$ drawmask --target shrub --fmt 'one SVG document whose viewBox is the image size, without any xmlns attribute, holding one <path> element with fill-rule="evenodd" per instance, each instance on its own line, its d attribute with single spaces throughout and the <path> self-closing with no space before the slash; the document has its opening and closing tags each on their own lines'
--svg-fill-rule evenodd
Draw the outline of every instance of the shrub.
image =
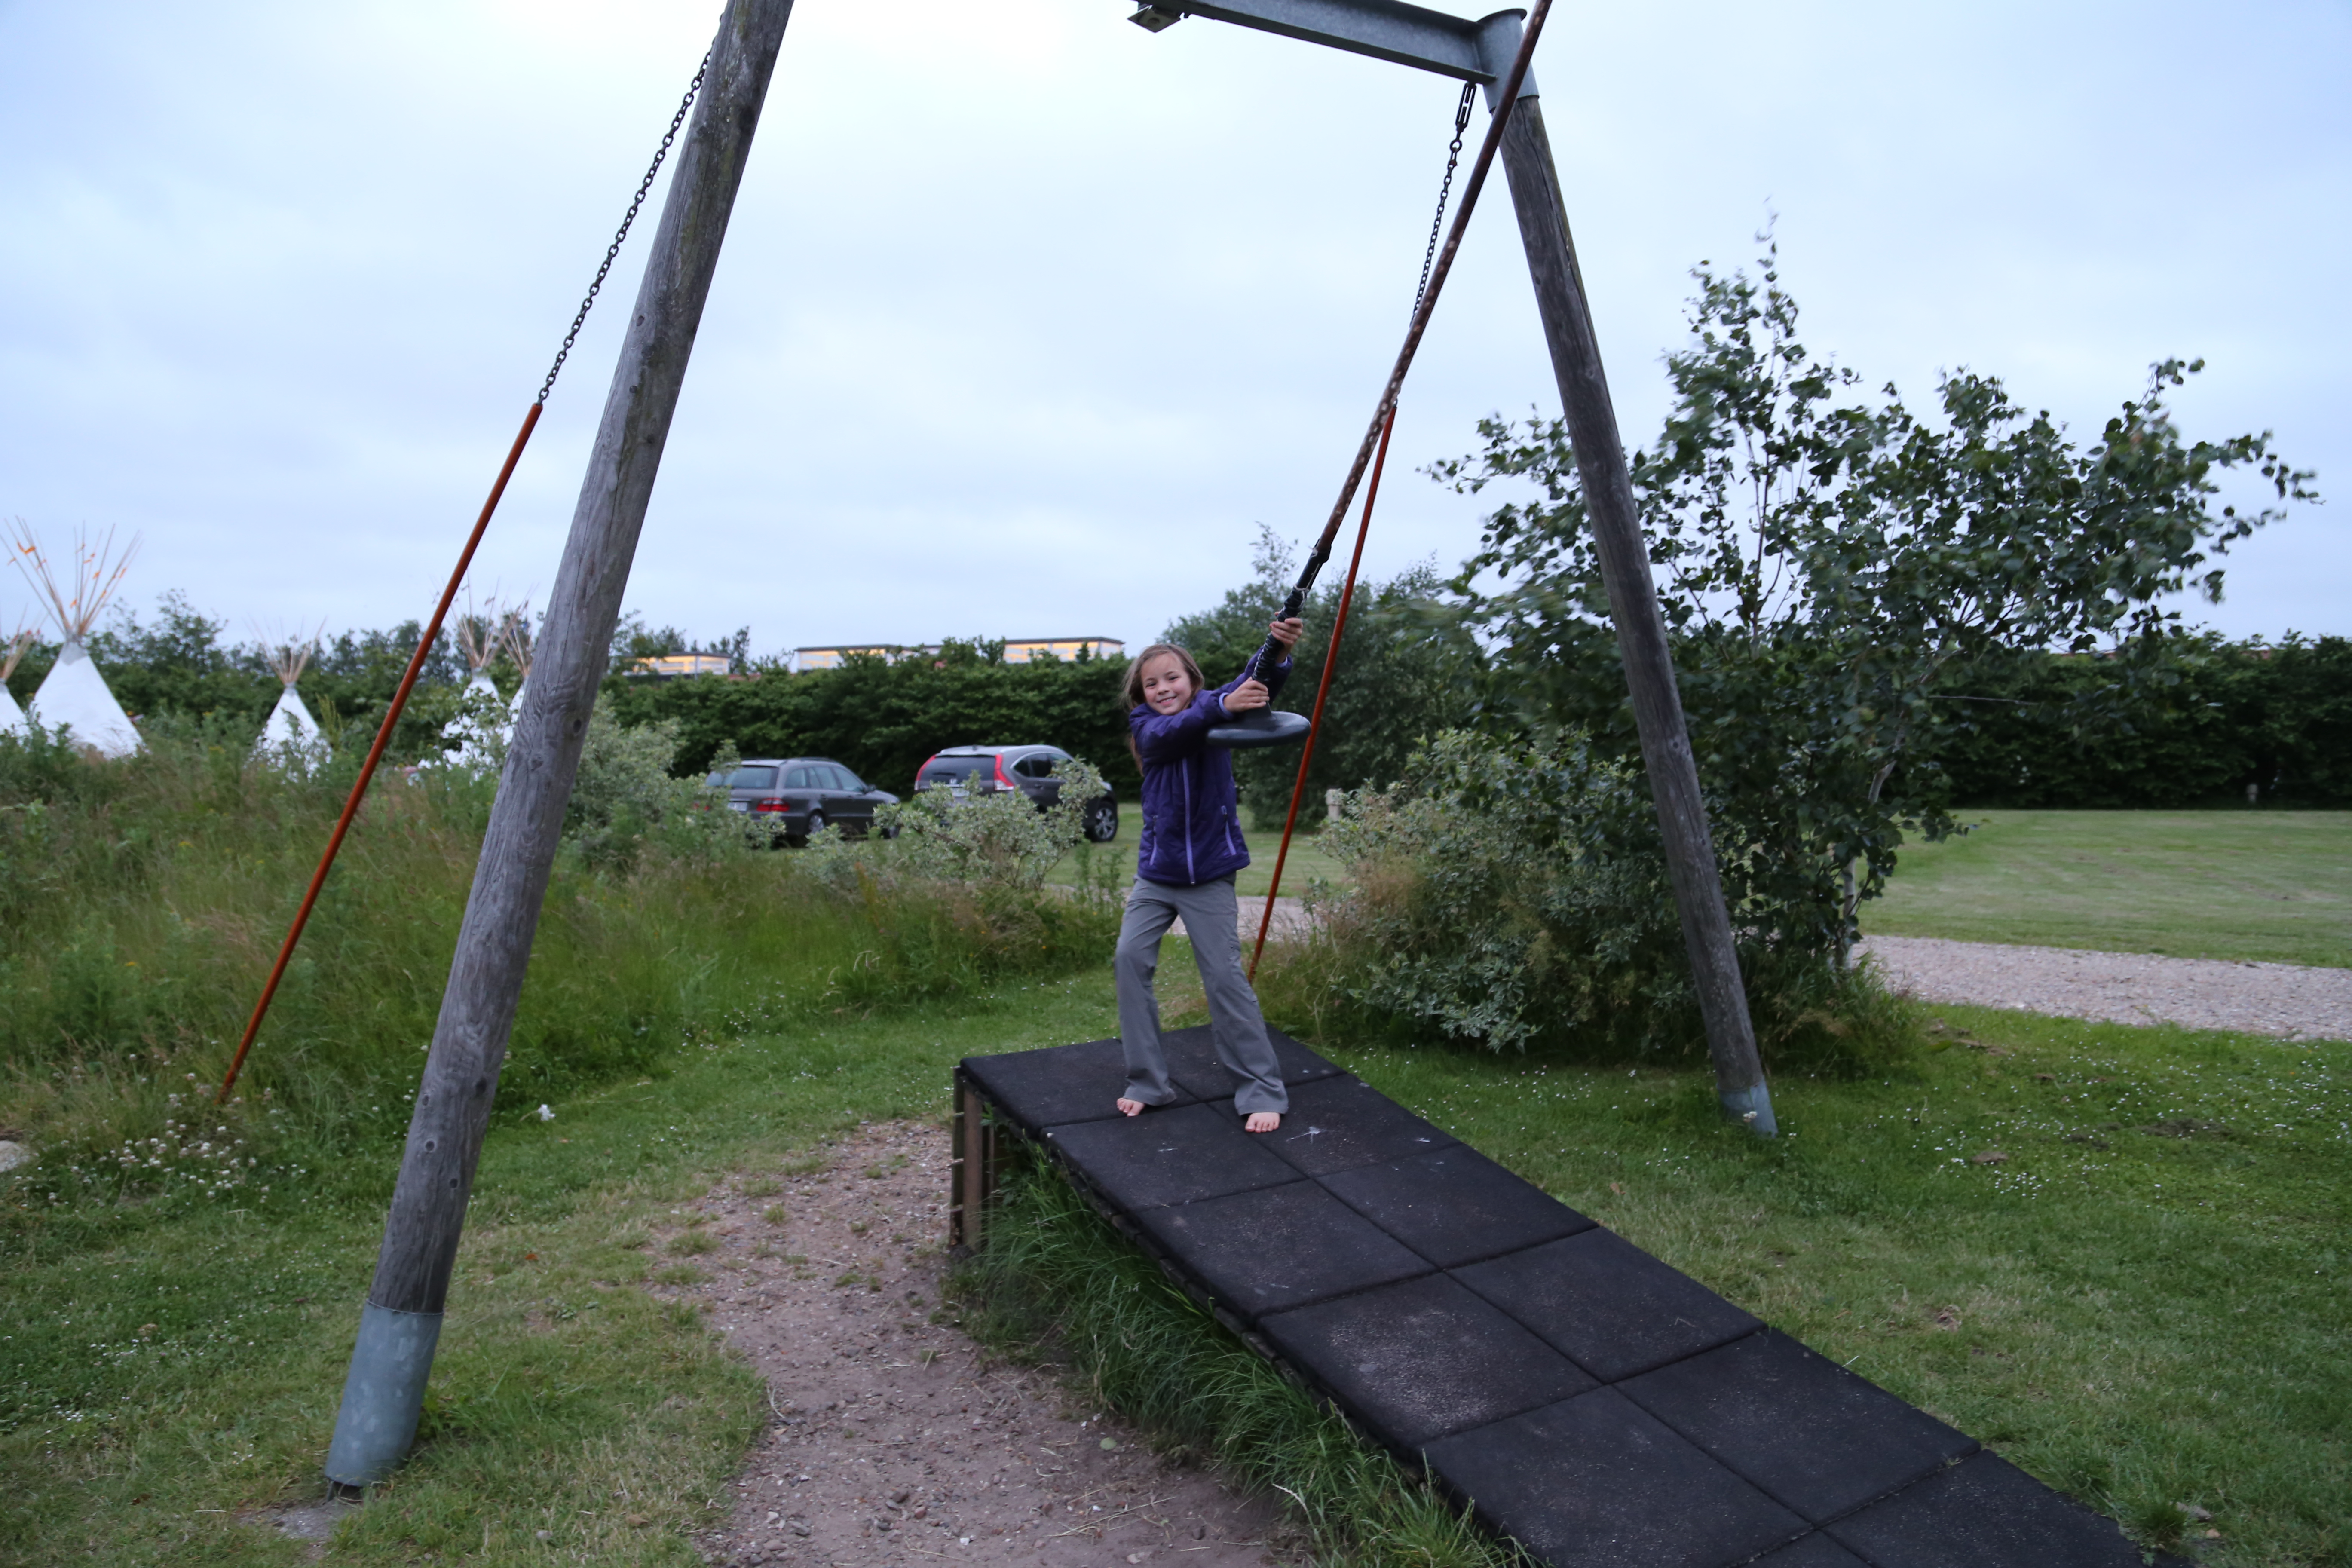
<svg viewBox="0 0 2352 1568">
<path fill-rule="evenodd" d="M 1704 1037 L 1648 787 L 1634 765 L 1604 755 L 1575 734 L 1542 750 L 1453 731 L 1437 736 L 1412 757 L 1406 785 L 1350 795 L 1342 819 L 1326 826 L 1321 843 L 1353 872 L 1346 892 L 1314 891 L 1322 919 L 1321 949 L 1279 959 L 1296 972 L 1267 982 L 1277 1006 L 1322 984 L 1361 1008 L 1367 1019 L 1395 1019 L 1412 1035 L 1478 1043 L 1493 1049 L 1557 1048 L 1586 1056 L 1697 1058 Z M 1740 882 L 1736 849 L 1724 868 L 1759 1045 L 1770 1058 L 1873 1058 L 1908 1037 L 1904 1013 L 1867 972 L 1840 973 L 1813 951 L 1776 942 L 1762 894 Z"/>
<path fill-rule="evenodd" d="M 1952 710 L 1937 738 L 1932 761 L 1948 776 L 1952 797 L 1961 805 L 2082 808 L 2171 808 L 2244 804 L 2250 785 L 2261 803 L 2309 808 L 2352 805 L 2352 638 L 2289 637 L 2274 646 L 2183 633 L 2166 637 L 2160 648 L 2130 659 L 2035 653 L 1957 670 L 1939 697 Z"/>
<path fill-rule="evenodd" d="M 875 836 L 853 843 L 830 825 L 796 858 L 803 876 L 826 889 L 872 939 L 849 971 L 833 975 L 828 992 L 845 1005 L 869 1005 L 877 994 L 943 994 L 1014 971 L 1055 969 L 1100 960 L 1115 941 L 1120 909 L 1106 877 L 1096 877 L 1083 827 L 1083 806 L 1105 791 L 1100 776 L 1088 763 L 1072 761 L 1056 764 L 1060 803 L 1043 812 L 1019 793 L 993 794 L 958 803 L 938 789 L 877 811 Z M 1045 879 L 1055 865 L 1075 852 L 1083 866 L 1076 889 L 1046 887 Z"/>
<path fill-rule="evenodd" d="M 947 642 L 936 658 L 853 658 L 837 668 L 793 674 L 770 667 L 749 678 L 656 680 L 615 675 L 605 682 L 625 723 L 673 717 L 682 721 L 679 771 L 698 772 L 730 741 L 748 756 L 829 756 L 887 789 L 906 792 L 921 763 L 942 747 L 966 743 L 1051 743 L 1087 758 L 1129 799 L 1139 782 L 1127 750 L 1127 724 L 1119 693 L 1125 666 L 1118 660 L 1090 658 L 1005 664 L 1000 645 Z"/>
<path fill-rule="evenodd" d="M 0 1185 L 51 1202 L 218 1198 L 235 1185 L 241 1203 L 338 1182 L 372 1194 L 392 1178 L 496 785 L 455 768 L 380 777 L 346 844 L 228 1108 L 212 1108 L 213 1092 L 355 773 L 348 752 L 305 778 L 255 762 L 242 717 L 185 721 L 167 715 L 149 721 L 143 755 L 93 763 L 45 742 L 0 738 L 0 912 L 9 936 L 0 976 L 0 1128 L 35 1145 L 39 1163 Z M 873 883 L 850 900 L 803 872 L 800 857 L 730 852 L 735 813 L 672 811 L 626 855 L 565 854 L 550 881 L 493 1110 L 501 1121 L 625 1075 L 657 1072 L 672 1052 L 821 1008 L 884 1006 L 983 984 L 998 974 L 1098 958 L 1108 946 L 1101 904 L 1036 890 L 1003 901 L 985 889 Z M 663 742 L 608 733 L 601 811 L 611 835 Z"/>
</svg>

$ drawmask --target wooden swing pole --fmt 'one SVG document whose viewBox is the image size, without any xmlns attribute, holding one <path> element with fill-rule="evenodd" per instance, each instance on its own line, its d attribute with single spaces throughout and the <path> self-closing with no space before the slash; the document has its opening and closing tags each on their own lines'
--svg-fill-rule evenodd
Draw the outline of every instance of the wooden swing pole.
<svg viewBox="0 0 2352 1568">
<path fill-rule="evenodd" d="M 690 355 L 793 5 L 791 0 L 728 0 L 650 252 L 586 470 L 522 707 L 496 795 L 416 1100 L 325 1469 L 337 1486 L 354 1489 L 391 1474 L 413 1441 L 443 1316 L 470 1192 L 593 706 Z"/>
<path fill-rule="evenodd" d="M 1391 403 L 1381 433 L 1377 452 L 1370 474 L 1361 516 L 1326 654 L 1264 911 L 1250 961 L 1248 978 L 1254 982 L 1265 944 L 1325 708 L 1349 615 L 1370 521 L 1374 509 L 1395 420 L 1396 406 Z"/>
</svg>

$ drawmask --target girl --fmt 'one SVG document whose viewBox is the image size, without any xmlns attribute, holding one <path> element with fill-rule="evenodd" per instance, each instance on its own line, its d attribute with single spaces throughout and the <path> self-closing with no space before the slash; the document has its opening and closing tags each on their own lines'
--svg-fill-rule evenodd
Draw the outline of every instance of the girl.
<svg viewBox="0 0 2352 1568">
<path fill-rule="evenodd" d="M 1142 774 L 1143 825 L 1134 880 L 1114 959 L 1128 1084 L 1117 1108 L 1129 1117 L 1171 1099 L 1152 985 L 1161 938 L 1180 915 L 1184 921 L 1205 992 L 1218 1058 L 1242 1082 L 1234 1100 L 1253 1134 L 1276 1131 L 1288 1100 L 1256 999 L 1242 969 L 1234 874 L 1250 862 L 1238 825 L 1237 795 L 1229 750 L 1206 746 L 1205 731 L 1229 716 L 1268 705 L 1291 671 L 1288 651 L 1304 630 L 1301 619 L 1274 621 L 1268 629 L 1286 654 L 1261 679 L 1240 678 L 1207 691 L 1200 667 L 1183 648 L 1163 643 L 1148 647 L 1129 665 L 1125 684 L 1132 746 Z"/>
</svg>

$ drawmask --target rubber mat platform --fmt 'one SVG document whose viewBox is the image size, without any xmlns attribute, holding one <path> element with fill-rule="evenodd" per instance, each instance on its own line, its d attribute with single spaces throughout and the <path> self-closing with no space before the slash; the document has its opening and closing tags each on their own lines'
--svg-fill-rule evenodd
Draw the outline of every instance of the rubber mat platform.
<svg viewBox="0 0 2352 1568">
<path fill-rule="evenodd" d="M 1125 1079 L 1117 1040 L 964 1059 L 959 1076 L 998 1121 L 1043 1152 L 1192 1294 L 1379 1441 L 1473 1504 L 1481 1521 L 1555 1568 L 2141 1568 L 2144 1557 L 2114 1523 L 2033 1479 L 1963 1435 L 1777 1331 L 1431 1125 L 1285 1035 L 1273 1033 L 1292 1102 L 1278 1133 L 1248 1135 L 1231 1102 L 1234 1087 L 1203 1027 L 1165 1037 L 1176 1100 L 1130 1120 L 1112 1105 Z"/>
</svg>

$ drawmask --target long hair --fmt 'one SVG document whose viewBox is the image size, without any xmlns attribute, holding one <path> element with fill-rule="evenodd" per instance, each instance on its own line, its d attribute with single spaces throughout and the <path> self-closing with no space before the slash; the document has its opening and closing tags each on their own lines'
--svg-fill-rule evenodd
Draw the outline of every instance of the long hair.
<svg viewBox="0 0 2352 1568">
<path fill-rule="evenodd" d="M 1180 646 L 1167 643 L 1156 643 L 1145 648 L 1129 662 L 1123 682 L 1123 692 L 1126 709 L 1129 710 L 1144 703 L 1143 670 L 1146 664 L 1164 655 L 1171 655 L 1177 658 L 1192 684 L 1195 693 L 1205 688 L 1206 682 L 1201 668 L 1189 651 Z"/>
<path fill-rule="evenodd" d="M 1122 685 L 1125 710 L 1129 712 L 1144 703 L 1143 670 L 1146 664 L 1164 655 L 1174 655 L 1191 680 L 1195 693 L 1205 688 L 1206 682 L 1201 668 L 1189 651 L 1181 646 L 1156 642 L 1143 649 L 1129 664 Z M 1128 741 L 1131 755 L 1139 773 L 1142 767 L 1139 752 L 1130 731 Z"/>
</svg>

